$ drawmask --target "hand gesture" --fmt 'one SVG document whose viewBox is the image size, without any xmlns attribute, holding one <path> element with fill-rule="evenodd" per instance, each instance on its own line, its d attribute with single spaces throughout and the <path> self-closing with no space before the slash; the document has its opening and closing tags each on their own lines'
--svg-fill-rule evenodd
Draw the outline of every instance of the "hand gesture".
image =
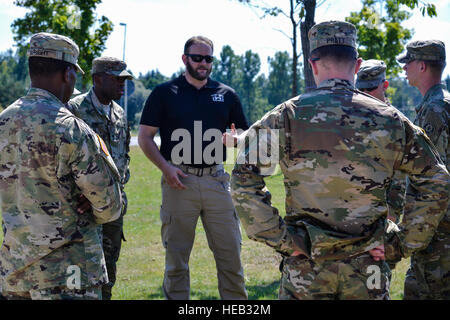
<svg viewBox="0 0 450 320">
<path fill-rule="evenodd" d="M 180 169 L 172 165 L 168 164 L 163 171 L 164 178 L 171 188 L 175 189 L 180 190 L 186 189 L 186 186 L 183 185 L 179 179 L 179 176 L 183 177 L 187 177 L 187 175 Z"/>
<path fill-rule="evenodd" d="M 231 131 L 232 132 L 224 132 L 222 136 L 222 140 L 223 144 L 227 147 L 235 147 L 237 144 L 238 139 L 238 135 L 234 123 L 232 123 L 230 127 Z"/>
</svg>

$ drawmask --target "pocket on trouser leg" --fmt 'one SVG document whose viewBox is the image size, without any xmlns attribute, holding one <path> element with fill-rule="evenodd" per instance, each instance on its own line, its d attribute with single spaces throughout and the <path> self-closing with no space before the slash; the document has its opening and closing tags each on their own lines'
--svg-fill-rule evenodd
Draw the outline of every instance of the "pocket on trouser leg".
<svg viewBox="0 0 450 320">
<path fill-rule="evenodd" d="M 161 230 L 161 238 L 163 246 L 167 249 L 168 237 L 168 232 L 169 226 L 171 222 L 171 218 L 170 214 L 163 209 L 161 205 L 160 212 L 160 218 L 162 223 Z"/>
<path fill-rule="evenodd" d="M 284 257 L 279 295 L 279 300 L 307 300 L 314 299 L 313 288 L 317 275 L 316 271 L 314 268 L 314 262 L 306 258 L 292 257 Z"/>
<path fill-rule="evenodd" d="M 231 190 L 230 180 L 230 176 L 225 170 L 221 171 L 215 172 L 217 173 L 211 176 L 214 177 L 214 178 L 221 186 L 225 191 L 230 192 Z"/>
</svg>

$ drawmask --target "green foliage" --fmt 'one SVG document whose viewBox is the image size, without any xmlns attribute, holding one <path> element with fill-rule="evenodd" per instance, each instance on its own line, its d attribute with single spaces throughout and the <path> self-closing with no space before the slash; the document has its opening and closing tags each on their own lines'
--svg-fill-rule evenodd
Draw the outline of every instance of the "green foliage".
<svg viewBox="0 0 450 320">
<path fill-rule="evenodd" d="M 314 18 L 314 13 L 316 4 L 316 0 L 289 0 L 288 2 L 290 9 L 289 11 L 276 6 L 271 6 L 262 0 L 237 0 L 243 4 L 256 9 L 262 13 L 261 19 L 270 16 L 274 17 L 283 16 L 289 20 L 291 24 L 291 36 L 281 30 L 277 30 L 288 37 L 292 45 L 292 52 L 293 62 L 291 65 L 291 95 L 297 95 L 299 91 L 299 86 L 300 70 L 298 67 L 298 62 L 301 55 L 297 53 L 297 46 L 298 40 L 297 34 L 299 34 L 298 29 L 307 14 L 312 14 L 312 18 Z M 309 52 L 305 54 L 309 56 Z M 306 75 L 306 70 L 303 71 Z"/>
<path fill-rule="evenodd" d="M 388 97 L 390 100 L 391 104 L 399 110 L 404 114 L 412 121 L 413 121 L 416 115 L 415 108 L 422 100 L 422 96 L 417 88 L 408 85 L 407 79 L 393 78 L 389 80 Z"/>
<path fill-rule="evenodd" d="M 233 50 L 229 45 L 224 45 L 220 54 L 220 59 L 215 59 L 213 67 L 212 78 L 225 84 L 235 89 L 241 100 L 244 113 L 249 123 L 252 123 L 260 118 L 265 112 L 271 108 L 267 101 L 267 94 L 266 89 L 267 79 L 262 75 L 258 75 L 260 71 L 261 63 L 259 55 L 249 50 L 245 52 L 242 56 L 236 55 Z"/>
<path fill-rule="evenodd" d="M 259 114 L 255 109 L 254 104 L 256 97 L 255 77 L 259 73 L 261 64 L 260 60 L 259 55 L 248 50 L 246 51 L 241 60 L 242 80 L 239 92 L 242 100 L 243 106 L 245 106 L 244 111 L 247 119 L 252 122 L 257 120 Z"/>
<path fill-rule="evenodd" d="M 277 105 L 286 100 L 290 97 L 291 93 L 292 84 L 291 82 L 292 74 L 291 70 L 292 60 L 289 56 L 288 51 L 282 52 L 276 52 L 274 58 L 268 57 L 269 68 L 269 72 L 268 95 L 268 102 L 273 105 Z"/>
<path fill-rule="evenodd" d="M 144 75 L 140 74 L 139 79 L 142 83 L 145 88 L 152 90 L 159 84 L 165 82 L 169 80 L 169 78 L 163 75 L 158 71 L 160 70 L 151 70 Z"/>
<path fill-rule="evenodd" d="M 377 12 L 377 8 L 375 7 L 378 3 L 374 0 L 363 0 L 363 7 L 360 12 L 351 12 L 350 17 L 346 17 L 346 21 L 353 23 L 357 29 L 359 47 L 358 50 L 360 56 L 364 59 L 377 59 L 385 61 L 387 68 L 386 75 L 396 75 L 401 72 L 401 68 L 395 58 L 404 50 L 404 46 L 408 40 L 412 37 L 411 31 L 401 26 L 401 23 L 409 18 L 412 14 L 408 12 L 400 10 L 399 5 L 397 1 L 391 0 L 384 1 L 384 5 L 386 14 L 382 16 Z"/>
<path fill-rule="evenodd" d="M 16 19 L 11 25 L 14 35 L 14 39 L 17 43 L 20 49 L 20 53 L 23 57 L 27 49 L 29 38 L 32 35 L 39 32 L 50 32 L 64 35 L 69 37 L 75 41 L 80 49 L 79 64 L 86 73 L 82 80 L 84 90 L 91 81 L 90 72 L 93 58 L 98 57 L 105 48 L 106 41 L 113 29 L 113 24 L 107 17 L 103 16 L 97 19 L 95 13 L 95 8 L 102 0 L 17 0 L 13 3 L 18 6 L 30 9 L 30 12 L 26 13 L 25 17 Z"/>
<path fill-rule="evenodd" d="M 238 87 L 238 82 L 240 82 L 240 72 L 239 67 L 241 63 L 242 57 L 236 55 L 233 50 L 229 45 L 224 45 L 220 54 L 220 59 L 215 59 L 213 65 L 212 77 L 216 80 L 234 88 Z"/>
<path fill-rule="evenodd" d="M 419 8 L 423 16 L 426 14 L 430 17 L 437 16 L 436 8 L 434 4 L 431 4 L 420 1 L 423 6 Z M 397 3 L 405 5 L 411 9 L 415 9 L 419 4 L 419 0 L 398 0 Z"/>
<path fill-rule="evenodd" d="M 18 55 L 14 55 L 11 49 L 3 53 L 0 53 L 0 108 L 4 109 L 5 108 L 21 96 L 23 96 L 26 92 L 28 81 L 25 81 L 26 77 L 23 76 L 23 71 L 24 67 L 27 71 L 27 65 L 23 63 L 22 59 Z"/>
<path fill-rule="evenodd" d="M 151 92 L 151 90 L 147 89 L 143 82 L 140 80 L 132 80 L 135 86 L 135 90 L 132 95 L 128 97 L 127 104 L 127 118 L 129 123 L 132 128 L 136 128 L 139 123 L 144 104 Z"/>
</svg>

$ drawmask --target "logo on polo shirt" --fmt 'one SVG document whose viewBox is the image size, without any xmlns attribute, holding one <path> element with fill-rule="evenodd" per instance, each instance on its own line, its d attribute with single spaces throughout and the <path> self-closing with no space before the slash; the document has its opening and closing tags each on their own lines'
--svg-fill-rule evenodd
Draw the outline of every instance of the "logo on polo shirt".
<svg viewBox="0 0 450 320">
<path fill-rule="evenodd" d="M 213 94 L 214 95 L 211 95 L 213 103 L 214 102 L 224 102 L 224 95 L 222 94 Z"/>
</svg>

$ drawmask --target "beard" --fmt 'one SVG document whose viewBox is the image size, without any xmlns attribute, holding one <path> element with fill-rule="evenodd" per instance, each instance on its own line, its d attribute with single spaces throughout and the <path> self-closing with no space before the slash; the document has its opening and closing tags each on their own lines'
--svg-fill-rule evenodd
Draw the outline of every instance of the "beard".
<svg viewBox="0 0 450 320">
<path fill-rule="evenodd" d="M 193 68 L 189 61 L 188 61 L 186 65 L 186 69 L 191 76 L 195 79 L 201 81 L 202 81 L 208 78 L 212 70 L 212 66 L 208 69 L 206 66 L 207 72 L 203 75 L 201 74 L 197 71 L 200 67 L 196 69 Z"/>
</svg>

